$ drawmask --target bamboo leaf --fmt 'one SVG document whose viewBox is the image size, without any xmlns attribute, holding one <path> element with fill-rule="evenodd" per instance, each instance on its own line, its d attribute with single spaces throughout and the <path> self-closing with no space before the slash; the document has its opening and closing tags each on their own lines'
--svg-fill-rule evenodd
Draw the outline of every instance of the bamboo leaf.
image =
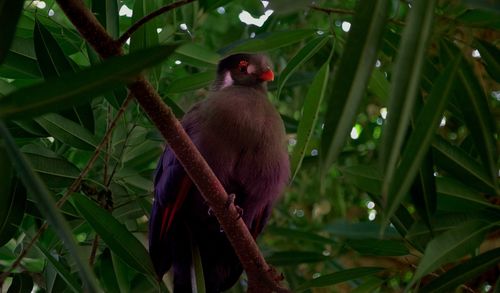
<svg viewBox="0 0 500 293">
<path fill-rule="evenodd" d="M 175 93 L 181 93 L 185 92 L 199 89 L 204 87 L 210 85 L 215 78 L 215 71 L 208 71 L 194 74 L 174 80 L 171 84 L 165 91 L 170 94 Z"/>
<path fill-rule="evenodd" d="M 474 44 L 477 48 L 479 50 L 482 60 L 484 60 L 486 70 L 489 74 L 496 82 L 500 82 L 500 50 L 492 44 L 481 40 L 475 40 Z"/>
<path fill-rule="evenodd" d="M 363 96 L 376 60 L 377 52 L 383 32 L 388 10 L 388 2 L 380 0 L 370 3 L 359 1 L 345 47 L 333 83 L 334 93 L 329 98 L 325 119 L 320 156 L 322 157 L 322 173 L 325 174 L 343 148 L 346 139 L 353 126 L 358 108 Z"/>
<path fill-rule="evenodd" d="M 198 246 L 192 246 L 192 251 L 193 267 L 191 277 L 192 277 L 191 282 L 193 290 L 193 292 L 205 293 L 206 291 L 205 284 L 205 280 L 203 271 L 202 260 Z"/>
<path fill-rule="evenodd" d="M 382 193 L 385 200 L 391 204 L 392 208 L 386 215 L 386 219 L 392 214 L 395 205 L 388 200 L 389 194 L 394 198 L 399 194 L 389 191 L 391 183 L 397 181 L 392 179 L 396 170 L 397 164 L 409 124 L 412 113 L 417 91 L 420 85 L 422 69 L 425 61 L 425 53 L 432 26 L 434 12 L 435 0 L 423 0 L 414 3 L 408 17 L 408 21 L 403 32 L 399 52 L 396 58 L 396 62 L 391 83 L 387 118 L 382 137 L 380 159 L 381 157 L 381 165 L 384 172 L 384 182 L 382 186 Z"/>
<path fill-rule="evenodd" d="M 100 64 L 73 74 L 20 89 L 0 99 L 0 118 L 30 117 L 48 112 L 52 112 L 61 109 L 67 108 L 72 105 L 82 104 L 100 93 L 117 88 L 121 85 L 132 82 L 137 75 L 145 68 L 155 65 L 160 61 L 168 56 L 175 50 L 175 46 L 160 46 L 153 48 L 146 49 L 124 56 L 111 58 Z"/>
<path fill-rule="evenodd" d="M 427 102 L 419 114 L 413 131 L 402 154 L 400 165 L 397 168 L 394 176 L 385 176 L 383 186 L 389 186 L 387 197 L 387 207 L 384 214 L 387 225 L 389 219 L 393 214 L 401 203 L 404 197 L 408 192 L 413 182 L 428 151 L 432 139 L 435 135 L 435 130 L 438 126 L 449 97 L 453 89 L 455 79 L 454 77 L 461 60 L 461 56 L 459 54 L 443 71 L 435 83 L 432 89 Z"/>
<path fill-rule="evenodd" d="M 77 293 L 81 291 L 81 286 L 74 278 L 71 274 L 69 270 L 65 267 L 57 260 L 53 257 L 51 253 L 38 242 L 36 242 L 35 245 L 36 247 L 45 257 L 55 269 L 68 286 L 69 289 L 74 292 Z"/>
<path fill-rule="evenodd" d="M 107 211 L 102 208 L 85 196 L 80 194 L 74 194 L 72 198 L 74 205 L 80 213 L 100 236 L 112 251 L 128 264 L 143 274 L 155 277 L 156 274 L 149 256 L 144 246 L 132 234 Z"/>
<path fill-rule="evenodd" d="M 384 270 L 383 268 L 375 267 L 357 267 L 359 268 L 348 269 L 340 271 L 330 274 L 321 276 L 315 279 L 305 282 L 299 286 L 296 290 L 299 291 L 303 291 L 310 288 L 325 287 L 340 283 L 351 280 L 357 279 L 375 274 Z"/>
<path fill-rule="evenodd" d="M 303 108 L 302 117 L 300 120 L 297 133 L 297 143 L 294 148 L 291 158 L 292 182 L 299 170 L 303 160 L 306 154 L 306 150 L 310 142 L 317 124 L 321 104 L 324 97 L 329 76 L 329 60 L 328 60 L 320 69 L 307 93 Z"/>
<path fill-rule="evenodd" d="M 311 251 L 279 251 L 281 252 L 276 252 L 265 258 L 269 263 L 278 266 L 285 266 L 298 265 L 304 263 L 313 263 L 322 262 L 326 261 L 329 257 L 325 256 L 321 252 Z"/>
<path fill-rule="evenodd" d="M 0 120 L 0 136 L 4 138 L 6 149 L 19 177 L 23 182 L 28 191 L 37 202 L 39 209 L 61 239 L 75 262 L 84 285 L 85 289 L 93 292 L 97 292 L 101 291 L 94 275 L 87 262 L 83 257 L 69 226 L 57 208 L 54 201 L 47 188 L 40 179 L 34 172 L 24 156 L 19 150 L 4 123 Z"/>
</svg>

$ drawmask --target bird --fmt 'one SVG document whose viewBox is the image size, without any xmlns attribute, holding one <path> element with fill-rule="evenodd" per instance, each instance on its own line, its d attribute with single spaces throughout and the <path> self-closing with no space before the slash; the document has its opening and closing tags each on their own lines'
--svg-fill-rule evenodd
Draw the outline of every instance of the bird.
<svg viewBox="0 0 500 293">
<path fill-rule="evenodd" d="M 205 99 L 193 105 L 181 120 L 182 126 L 222 184 L 240 211 L 242 219 L 255 239 L 261 233 L 271 214 L 273 206 L 285 189 L 290 177 L 290 169 L 285 128 L 279 113 L 267 98 L 267 83 L 275 78 L 267 55 L 239 53 L 228 56 L 219 61 L 215 79 Z M 158 163 L 154 181 L 154 199 L 149 221 L 149 253 L 159 279 L 172 268 L 174 293 L 193 292 L 191 280 L 193 246 L 198 249 L 202 264 L 206 292 L 220 292 L 231 288 L 241 276 L 243 268 L 223 230 L 211 212 L 210 208 L 177 159 L 167 145 Z"/>
</svg>

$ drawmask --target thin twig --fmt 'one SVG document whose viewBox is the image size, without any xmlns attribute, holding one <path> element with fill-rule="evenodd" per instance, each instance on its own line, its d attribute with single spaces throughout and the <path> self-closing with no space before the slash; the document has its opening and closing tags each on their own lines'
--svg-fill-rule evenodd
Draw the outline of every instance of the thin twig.
<svg viewBox="0 0 500 293">
<path fill-rule="evenodd" d="M 128 86 L 138 102 L 166 140 L 175 155 L 212 210 L 224 230 L 240 261 L 247 274 L 249 282 L 249 292 L 290 292 L 278 283 L 281 276 L 271 269 L 265 260 L 247 227 L 239 215 L 238 211 L 234 204 L 227 208 L 228 195 L 210 167 L 184 130 L 181 124 L 177 119 L 170 108 L 165 104 L 153 86 L 141 75 L 136 80 Z M 106 58 L 113 56 L 123 55 L 123 49 L 118 47 L 119 43 L 111 38 L 104 28 L 81 0 L 57 0 L 59 6 L 83 37 L 101 57 Z"/>
<path fill-rule="evenodd" d="M 130 102 L 133 100 L 133 96 L 134 95 L 130 94 L 123 103 L 116 115 L 114 119 L 111 123 L 100 143 L 96 148 L 92 157 L 88 162 L 77 178 L 73 182 L 67 190 L 64 195 L 55 205 L 59 208 L 64 204 L 71 194 L 77 190 L 80 185 L 82 181 L 86 176 L 94 164 L 100 153 L 106 144 L 112 133 L 117 123 L 118 119 L 122 116 Z M 9 268 L 4 272 L 0 276 L 0 284 L 6 279 L 13 270 L 19 266 L 21 262 L 27 254 L 30 251 L 34 244 L 48 227 L 48 223 L 44 223 L 38 230 L 32 239 L 26 245 L 19 255 Z"/>
<path fill-rule="evenodd" d="M 117 41 L 122 45 L 130 38 L 132 34 L 136 31 L 143 25 L 154 18 L 169 11 L 174 9 L 192 2 L 194 2 L 194 0 L 179 0 L 181 1 L 174 2 L 160 8 L 145 16 L 132 25 L 125 33 L 124 32 Z"/>
<path fill-rule="evenodd" d="M 90 267 L 93 267 L 95 260 L 96 255 L 98 246 L 99 244 L 99 236 L 100 235 L 96 234 L 93 240 L 92 247 L 89 259 L 89 263 Z"/>
</svg>

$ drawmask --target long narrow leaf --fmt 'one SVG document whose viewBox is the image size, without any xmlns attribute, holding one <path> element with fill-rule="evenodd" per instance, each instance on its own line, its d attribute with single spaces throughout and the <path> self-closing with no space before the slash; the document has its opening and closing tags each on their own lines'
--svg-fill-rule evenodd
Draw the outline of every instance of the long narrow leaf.
<svg viewBox="0 0 500 293">
<path fill-rule="evenodd" d="M 52 256 L 49 251 L 40 244 L 36 243 L 36 247 L 45 257 L 55 269 L 68 286 L 68 288 L 72 291 L 77 293 L 81 291 L 81 287 L 71 274 L 68 268 L 64 267 L 61 263 Z"/>
<path fill-rule="evenodd" d="M 385 211 L 385 216 L 386 222 L 393 214 L 409 190 L 420 168 L 420 166 L 428 150 L 437 127 L 441 118 L 449 97 L 452 91 L 455 79 L 454 77 L 461 60 L 460 54 L 451 62 L 441 74 L 435 83 L 430 94 L 427 102 L 417 118 L 414 130 L 410 137 L 402 156 L 401 161 L 394 176 L 385 177 L 383 185 L 389 186 L 387 197 L 387 208 Z"/>
<path fill-rule="evenodd" d="M 254 38 L 242 41 L 241 43 L 235 44 L 230 48 L 227 49 L 226 54 L 243 52 L 246 53 L 252 53 L 259 52 L 268 51 L 290 45 L 298 42 L 311 36 L 316 33 L 316 30 L 305 29 L 303 30 L 286 31 L 278 32 L 274 32 L 267 34 L 259 35 Z"/>
<path fill-rule="evenodd" d="M 444 264 L 458 259 L 469 253 L 472 253 L 479 245 L 483 240 L 486 233 L 493 225 L 492 223 L 488 223 L 480 220 L 471 220 L 459 225 L 448 231 L 438 236 L 429 242 L 412 281 L 409 285 L 409 287 L 422 278 L 422 277 L 438 268 Z"/>
<path fill-rule="evenodd" d="M 278 84 L 278 89 L 277 96 L 280 97 L 281 90 L 286 82 L 293 73 L 303 64 L 309 59 L 325 45 L 330 38 L 324 36 L 320 36 L 308 42 L 306 46 L 305 46 L 290 60 L 285 68 L 281 73 L 279 77 Z"/>
<path fill-rule="evenodd" d="M 42 114 L 48 112 L 52 112 L 59 109 L 64 109 L 76 104 L 80 104 L 101 93 L 133 81 L 135 77 L 144 69 L 157 64 L 163 59 L 167 57 L 175 50 L 176 46 L 162 46 L 153 48 L 146 49 L 121 57 L 111 58 L 98 65 L 76 73 L 18 90 L 0 99 L 0 118 L 17 118 Z"/>
<path fill-rule="evenodd" d="M 22 12 L 24 1 L 18 0 L 0 0 L 0 27 L 2 28 L 0 31 L 0 40 L 2 40 L 0 43 L 0 62 L 1 64 L 4 60 L 10 47 L 12 40 L 16 31 L 16 26 Z"/>
<path fill-rule="evenodd" d="M 412 113 L 417 91 L 420 84 L 425 52 L 430 34 L 432 25 L 436 0 L 424 0 L 418 1 L 413 4 L 408 17 L 408 21 L 405 27 L 402 38 L 399 52 L 396 58 L 396 63 L 391 84 L 387 118 L 383 132 L 381 148 L 381 165 L 384 172 L 384 183 L 382 187 L 382 191 L 383 197 L 387 200 L 391 182 L 393 182 L 393 178 Z"/>
<path fill-rule="evenodd" d="M 87 290 L 93 292 L 97 292 L 101 291 L 94 275 L 87 262 L 83 257 L 69 226 L 57 208 L 54 201 L 47 188 L 40 179 L 34 172 L 24 156 L 19 150 L 4 123 L 0 120 L 0 136 L 4 138 L 7 151 L 16 170 L 19 176 L 24 183 L 28 191 L 37 202 L 39 209 L 61 239 L 76 263 L 80 275 Z"/>
<path fill-rule="evenodd" d="M 323 174 L 337 158 L 353 125 L 359 105 L 363 96 L 377 57 L 377 50 L 379 46 L 388 11 L 388 2 L 383 0 L 369 2 L 359 1 L 344 51 L 337 69 L 333 84 L 334 94 L 331 95 L 326 113 L 321 145 L 321 151 L 323 170 Z"/>
<path fill-rule="evenodd" d="M 291 158 L 292 182 L 295 177 L 305 156 L 305 151 L 307 148 L 314 132 L 318 119 L 319 111 L 323 98 L 324 97 L 329 76 L 329 60 L 328 60 L 320 69 L 307 93 L 303 109 L 302 117 L 300 120 L 297 133 L 297 143 L 293 151 Z"/>
<path fill-rule="evenodd" d="M 151 260 L 144 246 L 120 223 L 107 211 L 100 207 L 85 196 L 80 194 L 74 194 L 72 197 L 75 206 L 80 213 L 101 237 L 111 250 L 133 267 L 143 274 L 151 276 L 156 276 Z"/>
<path fill-rule="evenodd" d="M 375 267 L 360 267 L 358 268 L 348 269 L 340 271 L 330 274 L 322 276 L 312 280 L 306 282 L 299 286 L 296 290 L 298 291 L 302 291 L 309 288 L 324 287 L 329 286 L 343 282 L 358 279 L 367 276 L 372 275 L 384 270 L 383 268 Z"/>
<path fill-rule="evenodd" d="M 419 292 L 448 292 L 453 291 L 453 289 L 461 284 L 472 280 L 477 276 L 488 269 L 500 263 L 500 248 L 497 248 L 472 258 L 461 264 L 451 269 L 442 275 L 435 279 L 419 290 Z"/>
</svg>

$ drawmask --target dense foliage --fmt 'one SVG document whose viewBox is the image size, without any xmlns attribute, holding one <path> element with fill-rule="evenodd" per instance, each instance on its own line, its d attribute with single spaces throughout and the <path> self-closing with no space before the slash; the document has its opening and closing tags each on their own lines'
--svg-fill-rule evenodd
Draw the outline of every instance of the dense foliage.
<svg viewBox="0 0 500 293">
<path fill-rule="evenodd" d="M 123 46 L 128 55 L 102 61 L 63 14 L 54 1 L 0 1 L 0 218 L 0 283 L 0 291 L 17 292 L 65 292 L 97 287 L 107 292 L 155 292 L 169 290 L 157 284 L 146 247 L 148 217 L 152 199 L 152 177 L 165 141 L 138 105 L 121 106 L 127 99 L 126 84 L 145 69 L 149 80 L 179 118 L 196 101 L 205 97 L 219 58 L 232 52 L 266 52 L 273 61 L 277 78 L 269 86 L 271 100 L 281 114 L 288 132 L 292 174 L 291 182 L 258 243 L 268 262 L 284 273 L 286 286 L 296 292 L 398 292 L 406 289 L 415 292 L 500 292 L 500 194 L 498 186 L 498 118 L 500 99 L 500 8 L 495 1 L 378 0 L 370 1 L 317 1 L 201 0 L 186 4 L 147 22 Z M 87 5 L 113 38 L 118 39 L 134 22 L 172 1 L 110 0 L 86 0 Z M 262 26 L 247 24 L 244 11 L 262 20 Z M 230 292 L 246 290 L 245 276 Z M 109 143 L 99 144 L 106 132 L 113 131 Z M 92 156 L 96 150 L 101 151 L 93 163 Z"/>
</svg>

